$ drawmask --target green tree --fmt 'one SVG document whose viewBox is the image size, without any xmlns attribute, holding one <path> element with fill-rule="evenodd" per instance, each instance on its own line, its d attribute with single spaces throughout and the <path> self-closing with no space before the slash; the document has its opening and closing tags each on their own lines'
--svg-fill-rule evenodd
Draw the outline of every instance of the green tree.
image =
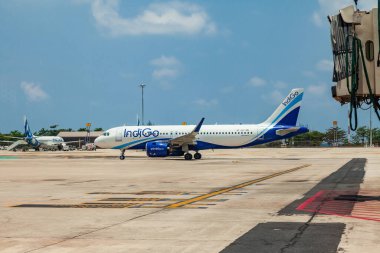
<svg viewBox="0 0 380 253">
<path fill-rule="evenodd" d="M 35 135 L 40 136 L 56 136 L 60 133 L 58 132 L 66 131 L 71 132 L 72 130 L 71 128 L 65 129 L 49 129 L 41 128 L 39 131 L 35 132 Z"/>
<path fill-rule="evenodd" d="M 378 145 L 379 147 L 380 141 L 380 129 L 378 128 L 374 128 L 373 131 L 373 143 Z"/>
<path fill-rule="evenodd" d="M 78 130 L 79 132 L 83 132 L 87 131 L 87 128 L 79 128 Z"/>
<path fill-rule="evenodd" d="M 103 128 L 99 127 L 100 128 L 95 128 L 94 131 L 103 131 Z"/>
<path fill-rule="evenodd" d="M 369 129 L 365 126 L 361 126 L 363 127 L 358 127 L 356 131 L 355 132 L 354 136 L 352 138 L 353 143 L 356 144 L 362 144 L 364 145 L 369 139 L 370 133 Z"/>
<path fill-rule="evenodd" d="M 17 130 L 13 130 L 15 131 L 11 131 L 9 135 L 15 137 L 24 137 L 24 134 Z"/>
<path fill-rule="evenodd" d="M 311 131 L 307 133 L 306 133 L 296 136 L 293 139 L 295 147 L 296 146 L 320 146 L 322 142 L 323 142 L 326 135 L 324 133 L 317 131 Z"/>
<path fill-rule="evenodd" d="M 333 144 L 335 141 L 336 140 L 338 144 L 342 144 L 347 143 L 347 136 L 346 131 L 338 127 L 336 128 L 330 127 L 332 128 L 327 129 L 325 134 L 324 141 L 325 141 L 330 144 Z"/>
</svg>

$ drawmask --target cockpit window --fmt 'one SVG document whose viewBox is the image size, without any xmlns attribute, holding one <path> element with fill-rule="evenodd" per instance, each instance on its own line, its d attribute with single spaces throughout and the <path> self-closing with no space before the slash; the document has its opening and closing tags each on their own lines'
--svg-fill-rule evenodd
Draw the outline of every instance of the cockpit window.
<svg viewBox="0 0 380 253">
<path fill-rule="evenodd" d="M 105 132 L 104 131 L 103 136 L 109 136 L 111 134 L 109 132 Z"/>
</svg>

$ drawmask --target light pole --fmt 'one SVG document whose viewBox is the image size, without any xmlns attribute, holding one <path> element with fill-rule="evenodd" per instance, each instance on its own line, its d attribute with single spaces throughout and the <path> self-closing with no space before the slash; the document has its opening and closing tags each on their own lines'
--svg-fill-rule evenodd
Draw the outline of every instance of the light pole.
<svg viewBox="0 0 380 253">
<path fill-rule="evenodd" d="M 142 109 L 142 119 L 141 124 L 144 125 L 144 87 L 147 85 L 143 84 L 138 85 L 141 87 L 142 95 L 142 99 L 141 103 Z"/>
<path fill-rule="evenodd" d="M 371 105 L 370 110 L 370 140 L 369 147 L 372 147 L 373 140 L 372 127 L 372 111 L 373 105 Z"/>
</svg>

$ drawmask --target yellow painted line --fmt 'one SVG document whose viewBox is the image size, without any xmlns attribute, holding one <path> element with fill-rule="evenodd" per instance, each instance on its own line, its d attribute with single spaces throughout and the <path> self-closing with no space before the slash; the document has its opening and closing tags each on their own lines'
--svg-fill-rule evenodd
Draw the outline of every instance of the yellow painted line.
<svg viewBox="0 0 380 253">
<path fill-rule="evenodd" d="M 166 206 L 165 208 L 176 208 L 183 207 L 190 204 L 203 200 L 222 194 L 254 184 L 270 179 L 276 177 L 289 173 L 311 166 L 311 164 L 306 164 L 301 166 L 300 166 L 287 170 L 275 173 L 264 177 L 249 181 L 236 185 L 219 190 L 192 198 L 172 204 Z"/>
</svg>

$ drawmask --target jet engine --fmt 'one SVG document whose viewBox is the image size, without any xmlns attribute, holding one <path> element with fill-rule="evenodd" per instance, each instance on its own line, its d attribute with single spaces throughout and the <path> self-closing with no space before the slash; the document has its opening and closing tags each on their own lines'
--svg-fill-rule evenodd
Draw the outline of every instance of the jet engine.
<svg viewBox="0 0 380 253">
<path fill-rule="evenodd" d="M 165 157 L 169 156 L 170 152 L 170 147 L 169 143 L 165 142 L 150 142 L 146 143 L 146 152 L 148 157 Z"/>
<path fill-rule="evenodd" d="M 148 142 L 146 145 L 146 152 L 148 157 L 158 157 L 177 156 L 182 156 L 186 153 L 179 148 L 175 148 L 171 147 L 169 143 L 165 142 L 155 141 L 157 142 Z"/>
</svg>

